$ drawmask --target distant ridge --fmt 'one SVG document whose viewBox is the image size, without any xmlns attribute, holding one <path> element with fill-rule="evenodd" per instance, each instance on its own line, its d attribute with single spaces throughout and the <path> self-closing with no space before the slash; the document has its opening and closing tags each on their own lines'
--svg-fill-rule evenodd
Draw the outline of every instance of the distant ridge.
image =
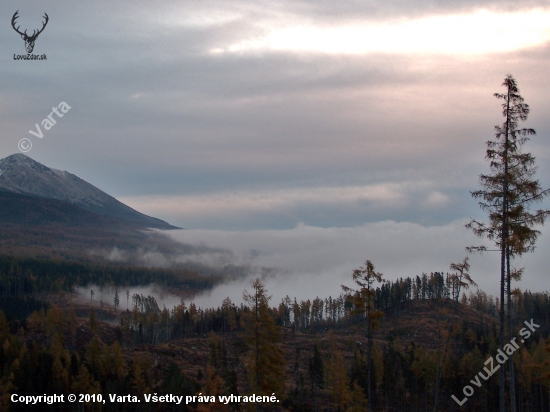
<svg viewBox="0 0 550 412">
<path fill-rule="evenodd" d="M 115 229 L 131 228 L 132 227 L 105 216 L 90 212 L 80 207 L 64 201 L 53 199 L 42 198 L 10 192 L 0 189 L 0 224 L 4 225 L 20 225 L 28 227 L 33 226 L 43 227 L 47 225 L 62 225 L 75 228 L 92 228 L 108 227 Z"/>
<path fill-rule="evenodd" d="M 47 167 L 23 154 L 17 153 L 0 160 L 0 191 L 9 192 L 38 198 L 58 200 L 78 207 L 95 214 L 106 217 L 118 222 L 143 228 L 167 229 L 180 229 L 162 220 L 142 214 L 73 174 Z"/>
</svg>

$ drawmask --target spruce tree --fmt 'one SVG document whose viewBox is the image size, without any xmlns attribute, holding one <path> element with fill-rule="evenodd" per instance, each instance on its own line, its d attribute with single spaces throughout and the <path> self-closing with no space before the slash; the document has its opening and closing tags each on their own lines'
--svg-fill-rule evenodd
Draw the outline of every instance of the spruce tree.
<svg viewBox="0 0 550 412">
<path fill-rule="evenodd" d="M 332 328 L 327 335 L 327 339 L 329 346 L 329 357 L 327 367 L 327 385 L 326 385 L 331 397 L 331 410 L 344 411 L 346 406 L 350 400 L 350 396 L 349 381 L 342 352 L 340 350 L 337 345 L 337 339 L 333 332 Z"/>
<path fill-rule="evenodd" d="M 274 393 L 280 399 L 284 393 L 285 371 L 284 355 L 279 345 L 281 338 L 281 328 L 275 324 L 275 320 L 270 312 L 268 304 L 270 297 L 261 281 L 257 279 L 252 283 L 253 293 L 244 291 L 243 298 L 248 305 L 248 311 L 244 311 L 242 315 L 242 324 L 244 332 L 244 339 L 250 350 L 248 359 L 250 386 L 253 393 L 257 395 L 270 395 Z"/>
<path fill-rule="evenodd" d="M 522 271 L 511 271 L 511 259 L 533 251 L 536 240 L 540 232 L 532 228 L 536 225 L 543 224 L 550 211 L 546 210 L 529 211 L 529 205 L 540 201 L 550 193 L 548 189 L 543 190 L 538 180 L 532 179 L 536 172 L 535 159 L 531 154 L 522 152 L 523 145 L 529 140 L 528 136 L 535 135 L 535 130 L 526 128 L 518 128 L 519 121 L 525 121 L 529 113 L 529 107 L 519 93 L 516 80 L 509 74 L 502 84 L 506 89 L 505 94 L 495 93 L 497 99 L 502 100 L 503 114 L 505 121 L 500 125 L 495 126 L 495 139 L 487 142 L 486 158 L 490 164 L 491 174 L 480 176 L 481 189 L 471 193 L 474 198 L 479 199 L 480 208 L 489 213 L 489 223 L 473 219 L 466 226 L 479 236 L 495 242 L 501 255 L 500 274 L 500 305 L 499 309 L 500 325 L 500 347 L 502 351 L 505 340 L 505 300 L 508 308 L 508 331 L 511 335 L 511 282 L 513 278 L 519 279 Z M 514 364 L 512 356 L 508 362 L 511 374 L 510 385 L 511 412 L 516 412 L 515 399 Z M 505 386 L 506 374 L 504 366 L 500 371 L 500 411 L 505 412 Z M 474 246 L 466 249 L 481 252 L 488 250 L 485 246 Z"/>
<path fill-rule="evenodd" d="M 114 303 L 115 311 L 116 311 L 120 303 L 119 294 L 118 290 L 115 290 Z"/>
<path fill-rule="evenodd" d="M 314 345 L 313 356 L 309 360 L 309 375 L 311 384 L 311 388 L 314 406 L 314 412 L 317 411 L 317 401 L 319 390 L 323 389 L 324 383 L 324 374 L 323 359 L 319 350 L 317 342 Z"/>
</svg>

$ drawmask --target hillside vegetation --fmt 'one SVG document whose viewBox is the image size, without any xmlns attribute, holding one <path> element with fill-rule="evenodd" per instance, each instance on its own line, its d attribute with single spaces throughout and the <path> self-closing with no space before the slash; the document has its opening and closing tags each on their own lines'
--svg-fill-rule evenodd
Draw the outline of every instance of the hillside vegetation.
<svg viewBox="0 0 550 412">
<path fill-rule="evenodd" d="M 26 410 L 25 405 L 9 402 L 9 394 L 34 395 L 60 393 L 131 394 L 143 400 L 144 394 L 201 395 L 223 395 L 276 394 L 279 404 L 256 404 L 259 410 L 320 411 L 362 411 L 367 405 L 367 315 L 358 311 L 352 295 L 345 295 L 301 301 L 288 297 L 280 302 L 271 302 L 261 282 L 253 285 L 246 304 L 236 305 L 227 298 L 216 308 L 200 308 L 182 301 L 173 308 L 166 308 L 152 296 L 132 294 L 129 312 L 112 302 L 87 301 L 70 293 L 71 287 L 85 280 L 99 279 L 114 286 L 147 281 L 156 273 L 159 283 L 199 280 L 200 275 L 157 270 L 84 266 L 77 264 L 10 260 L 5 258 L 0 263 L 0 274 L 18 273 L 24 266 L 30 280 L 33 264 L 41 274 L 55 273 L 48 281 L 51 293 L 38 293 L 43 284 L 13 286 L 3 290 L 4 302 L 12 302 L 10 321 L 0 314 L 0 369 L 2 373 L 0 396 L 2 410 Z M 373 309 L 383 313 L 372 335 L 371 390 L 370 407 L 377 411 L 423 411 L 433 408 L 438 365 L 448 341 L 449 351 L 442 366 L 439 411 L 461 411 L 452 396 L 463 399 L 462 389 L 484 368 L 486 360 L 498 350 L 498 323 L 495 311 L 496 301 L 481 291 L 453 299 L 452 275 L 433 273 L 382 284 L 374 289 Z M 540 327 L 516 351 L 517 391 L 524 410 L 546 410 L 549 400 L 550 348 L 548 316 L 550 305 L 549 293 L 515 293 L 514 325 L 520 329 L 524 320 L 531 320 Z M 243 403 L 217 404 L 194 402 L 187 405 L 157 404 L 97 403 L 84 404 L 86 410 L 122 411 L 155 410 L 245 410 L 251 404 Z M 498 403 L 498 379 L 491 377 L 467 401 L 467 409 L 496 411 Z M 78 410 L 77 405 L 53 404 L 50 410 Z M 12 312 L 14 305 L 32 313 L 27 317 Z M 256 365 L 262 379 L 255 381 Z M 204 287 L 212 287 L 205 279 Z"/>
</svg>

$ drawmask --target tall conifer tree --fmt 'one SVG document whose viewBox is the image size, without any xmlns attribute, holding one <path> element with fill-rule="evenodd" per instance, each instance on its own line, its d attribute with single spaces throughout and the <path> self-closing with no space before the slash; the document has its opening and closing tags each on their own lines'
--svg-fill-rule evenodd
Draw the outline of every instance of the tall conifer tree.
<svg viewBox="0 0 550 412">
<path fill-rule="evenodd" d="M 506 94 L 494 93 L 497 99 L 502 100 L 504 123 L 495 127 L 495 139 L 487 142 L 486 158 L 490 163 L 491 174 L 480 176 L 481 190 L 472 192 L 472 196 L 478 200 L 481 208 L 489 213 L 489 222 L 485 223 L 474 219 L 467 225 L 477 235 L 495 242 L 501 254 L 500 287 L 500 347 L 502 351 L 505 340 L 505 301 L 507 302 L 508 324 L 508 332 L 512 334 L 511 313 L 511 278 L 518 278 L 522 271 L 512 271 L 510 262 L 512 258 L 534 250 L 534 245 L 540 232 L 532 228 L 544 222 L 550 211 L 546 210 L 529 211 L 529 204 L 540 201 L 550 193 L 548 189 L 542 190 L 539 181 L 532 179 L 536 171 L 534 156 L 521 151 L 523 145 L 529 140 L 528 136 L 535 135 L 535 130 L 526 128 L 518 128 L 519 121 L 525 121 L 529 113 L 529 107 L 519 93 L 516 80 L 509 74 L 502 84 L 506 89 Z M 510 389 L 511 411 L 516 412 L 514 372 L 513 356 L 509 361 L 510 375 Z M 505 412 L 505 386 L 506 374 L 504 366 L 500 371 L 500 411 Z M 468 250 L 482 252 L 488 249 L 484 246 L 467 248 Z"/>
<path fill-rule="evenodd" d="M 368 410 L 371 410 L 372 399 L 371 386 L 372 361 L 371 357 L 372 349 L 372 330 L 377 328 L 379 323 L 378 320 L 383 316 L 383 312 L 374 309 L 374 303 L 375 291 L 374 282 L 382 282 L 383 274 L 375 271 L 375 267 L 371 261 L 367 260 L 364 267 L 354 270 L 352 276 L 354 282 L 358 285 L 360 289 L 354 290 L 342 284 L 343 291 L 348 294 L 353 293 L 351 297 L 354 307 L 354 313 L 364 315 L 367 320 L 367 393 L 369 405 Z"/>
<path fill-rule="evenodd" d="M 278 398 L 282 397 L 284 391 L 285 373 L 285 365 L 283 352 L 279 346 L 281 339 L 281 328 L 275 324 L 275 320 L 270 313 L 268 304 L 270 297 L 261 281 L 257 279 L 252 283 L 253 293 L 244 291 L 243 298 L 248 305 L 249 312 L 243 312 L 243 319 L 244 339 L 250 349 L 249 358 L 249 373 L 251 390 L 257 395 L 270 395 L 274 392 Z"/>
</svg>

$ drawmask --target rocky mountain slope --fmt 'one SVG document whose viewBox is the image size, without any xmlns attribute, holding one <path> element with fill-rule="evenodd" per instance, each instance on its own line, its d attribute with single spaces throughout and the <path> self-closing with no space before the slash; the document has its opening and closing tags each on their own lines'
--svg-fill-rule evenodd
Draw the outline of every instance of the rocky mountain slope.
<svg viewBox="0 0 550 412">
<path fill-rule="evenodd" d="M 68 172 L 50 168 L 40 163 L 23 154 L 17 153 L 0 160 L 0 191 L 29 196 L 37 198 L 61 201 L 83 209 L 87 211 L 113 220 L 121 223 L 142 228 L 173 229 L 178 228 L 159 219 L 145 215 L 133 209 L 75 175 Z M 90 217 L 86 214 L 86 218 Z"/>
</svg>

